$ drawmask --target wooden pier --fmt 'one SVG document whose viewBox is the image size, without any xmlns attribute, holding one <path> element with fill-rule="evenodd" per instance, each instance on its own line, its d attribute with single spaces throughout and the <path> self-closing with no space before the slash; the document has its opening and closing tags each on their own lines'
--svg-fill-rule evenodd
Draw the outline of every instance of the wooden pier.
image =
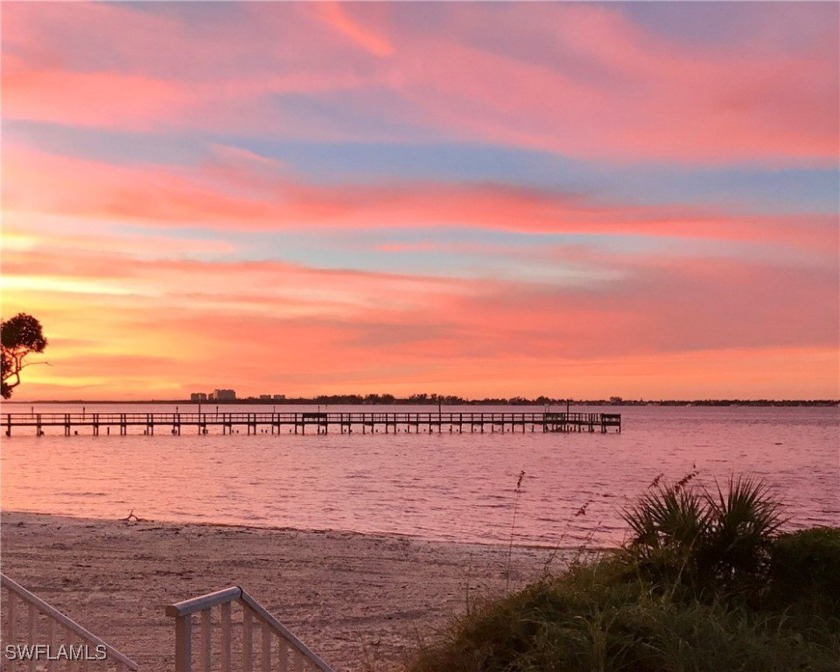
<svg viewBox="0 0 840 672">
<path fill-rule="evenodd" d="M 44 435 L 49 428 L 61 428 L 66 436 L 89 430 L 93 435 L 110 434 L 126 435 L 131 432 L 154 436 L 156 431 L 180 435 L 184 429 L 199 434 L 208 434 L 210 429 L 221 429 L 222 434 L 238 433 L 244 429 L 246 434 L 316 433 L 323 434 L 333 431 L 341 433 L 421 433 L 589 432 L 621 431 L 621 415 L 601 413 L 539 412 L 302 412 L 294 413 L 272 412 L 189 412 L 175 413 L 3 413 L 2 422 L 6 436 L 11 437 L 15 429 L 32 428 L 37 436 Z"/>
</svg>

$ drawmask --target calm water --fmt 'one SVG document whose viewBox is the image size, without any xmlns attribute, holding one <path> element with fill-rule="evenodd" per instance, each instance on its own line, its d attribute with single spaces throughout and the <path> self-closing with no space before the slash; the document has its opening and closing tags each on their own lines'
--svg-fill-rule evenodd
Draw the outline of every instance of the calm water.
<svg viewBox="0 0 840 672">
<path fill-rule="evenodd" d="M 407 534 L 431 539 L 508 543 L 512 529 L 515 543 L 548 545 L 615 544 L 625 535 L 619 508 L 643 491 L 660 472 L 675 480 L 696 468 L 704 485 L 727 479 L 732 472 L 762 476 L 777 489 L 794 527 L 840 523 L 840 410 L 836 408 L 681 408 L 636 407 L 601 409 L 576 407 L 572 410 L 619 410 L 624 418 L 623 434 L 419 434 L 238 435 L 126 436 L 34 436 L 34 430 L 22 430 L 2 444 L 2 508 L 115 519 L 132 511 L 141 517 L 169 521 L 192 521 Z M 108 406 L 87 404 L 87 412 L 175 411 L 174 406 Z M 81 411 L 81 406 L 39 405 L 34 412 Z M 5 404 L 4 412 L 29 412 L 30 405 Z M 516 482 L 521 471 L 526 473 L 517 505 Z M 329 407 L 330 411 L 350 410 L 346 407 Z M 182 413 L 196 406 L 180 405 Z M 228 405 L 224 410 L 249 410 Z M 303 410 L 285 406 L 277 411 Z M 272 410 L 269 405 L 249 409 Z"/>
</svg>

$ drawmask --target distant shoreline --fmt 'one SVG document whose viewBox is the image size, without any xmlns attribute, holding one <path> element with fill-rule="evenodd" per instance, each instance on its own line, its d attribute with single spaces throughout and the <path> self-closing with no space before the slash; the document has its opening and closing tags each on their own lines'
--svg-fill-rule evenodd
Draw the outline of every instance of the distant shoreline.
<svg viewBox="0 0 840 672">
<path fill-rule="evenodd" d="M 824 399 L 807 400 L 739 399 L 657 400 L 623 400 L 619 401 L 605 400 L 527 399 L 522 398 L 500 399 L 456 399 L 439 402 L 435 400 L 403 398 L 369 400 L 365 398 L 333 396 L 310 398 L 262 399 L 249 397 L 226 400 L 207 399 L 200 402 L 189 399 L 107 400 L 76 399 L 62 400 L 47 399 L 41 400 L 5 400 L 2 405 L 67 404 L 87 404 L 166 405 L 181 404 L 244 405 L 299 406 L 303 405 L 390 406 L 544 406 L 566 406 L 605 406 L 628 407 L 642 406 L 727 407 L 733 406 L 754 407 L 840 407 L 840 400 Z"/>
</svg>

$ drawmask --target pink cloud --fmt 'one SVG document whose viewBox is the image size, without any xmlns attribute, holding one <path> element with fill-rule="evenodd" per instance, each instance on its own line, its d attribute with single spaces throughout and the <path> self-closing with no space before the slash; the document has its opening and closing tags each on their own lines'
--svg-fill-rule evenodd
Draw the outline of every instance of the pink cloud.
<svg viewBox="0 0 840 672">
<path fill-rule="evenodd" d="M 751 36 L 750 51 L 736 44 L 714 49 L 685 44 L 645 31 L 615 8 L 595 5 L 552 4 L 491 8 L 453 4 L 438 8 L 444 30 L 424 29 L 398 19 L 403 7 L 376 8 L 337 4 L 309 6 L 259 4 L 242 9 L 234 21 L 199 22 L 192 31 L 182 22 L 123 6 L 11 7 L 4 18 L 6 118 L 132 129 L 211 129 L 306 139 L 368 139 L 385 137 L 370 124 L 355 126 L 296 113 L 277 105 L 275 93 L 356 92 L 354 115 L 381 115 L 385 104 L 389 121 L 425 129 L 438 138 L 508 144 L 591 159 L 720 163 L 751 161 L 835 165 L 838 154 L 838 78 L 836 26 L 792 4 L 763 18 L 768 25 Z M 113 68 L 95 58 L 97 50 L 79 47 L 92 42 L 115 56 Z M 798 21 L 798 41 L 785 40 L 788 15 Z M 396 132 L 405 142 L 412 139 L 410 131 Z M 508 36 L 492 42 L 486 35 Z"/>
<path fill-rule="evenodd" d="M 2 84 L 4 92 L 4 117 L 8 119 L 27 119 L 72 125 L 135 130 L 151 130 L 154 126 L 153 119 L 172 115 L 174 111 L 185 106 L 187 101 L 183 91 L 174 83 L 131 74 L 104 72 L 71 72 L 59 69 L 32 69 L 18 57 L 4 56 Z"/>
<path fill-rule="evenodd" d="M 431 118 L 476 140 L 494 141 L 581 156 L 634 162 L 649 159 L 697 162 L 792 159 L 829 161 L 837 158 L 837 38 L 828 27 L 815 27 L 816 40 L 794 52 L 761 53 L 698 51 L 644 32 L 613 9 L 580 5 L 544 5 L 541 12 L 517 12 L 513 5 L 500 12 L 485 13 L 474 7 L 452 7 L 451 12 L 477 22 L 474 31 L 489 31 L 505 21 L 526 45 L 526 39 L 543 46 L 542 58 L 529 60 L 463 42 L 457 30 L 432 37 L 415 35 L 405 28 L 394 38 L 405 52 L 426 52 L 427 59 L 407 62 L 400 90 Z"/>
<path fill-rule="evenodd" d="M 5 173 L 4 208 L 11 212 L 28 212 L 114 221 L 134 219 L 154 228 L 172 224 L 228 230 L 291 230 L 311 227 L 356 229 L 465 227 L 538 233 L 563 233 L 637 235 L 752 242 L 758 241 L 829 255 L 837 246 L 836 218 L 826 215 L 743 216 L 703 207 L 605 204 L 577 195 L 492 184 L 466 185 L 423 183 L 360 186 L 324 186 L 305 183 L 283 166 L 248 153 L 219 151 L 199 169 L 115 165 L 52 155 L 7 143 L 3 157 Z"/>
</svg>

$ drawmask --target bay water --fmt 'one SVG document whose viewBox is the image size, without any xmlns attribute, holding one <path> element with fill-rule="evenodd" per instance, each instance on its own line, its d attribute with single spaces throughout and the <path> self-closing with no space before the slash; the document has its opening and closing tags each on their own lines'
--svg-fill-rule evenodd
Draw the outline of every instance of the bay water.
<svg viewBox="0 0 840 672">
<path fill-rule="evenodd" d="M 432 540 L 569 547 L 617 545 L 627 531 L 620 513 L 658 477 L 671 482 L 696 471 L 694 482 L 712 489 L 736 474 L 764 479 L 784 504 L 789 528 L 840 524 L 840 410 L 836 407 L 675 407 L 650 405 L 600 408 L 574 406 L 573 411 L 622 413 L 622 433 L 459 433 L 337 434 L 220 434 L 164 433 L 91 436 L 88 429 L 66 438 L 60 428 L 37 438 L 34 429 L 19 429 L 3 440 L 0 455 L 2 509 L 110 519 L 134 515 L 158 521 L 192 522 L 409 535 Z M 177 405 L 87 404 L 85 413 L 174 412 Z M 81 412 L 82 404 L 6 404 L 2 413 L 44 413 Z M 435 411 L 437 407 L 328 407 L 329 412 Z M 444 411 L 542 411 L 543 407 L 465 407 L 446 407 Z M 271 412 L 272 406 L 239 404 L 222 406 L 222 412 Z M 312 411 L 317 408 L 284 406 L 276 406 L 278 412 Z M 195 404 L 179 404 L 180 412 L 196 412 Z"/>
</svg>

